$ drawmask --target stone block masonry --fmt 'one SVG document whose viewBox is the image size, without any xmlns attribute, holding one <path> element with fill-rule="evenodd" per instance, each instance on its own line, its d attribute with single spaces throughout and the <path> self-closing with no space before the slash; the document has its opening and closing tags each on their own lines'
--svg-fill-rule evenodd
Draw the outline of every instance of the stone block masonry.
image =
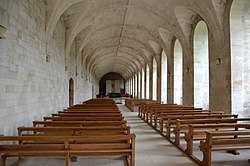
<svg viewBox="0 0 250 166">
<path fill-rule="evenodd" d="M 64 51 L 65 41 L 65 28 L 62 21 L 58 22 L 52 39 L 48 44 L 48 49 L 52 56 L 51 62 L 46 62 L 46 37 L 45 33 L 46 23 L 45 5 L 43 0 L 30 1 L 26 0 L 18 1 L 0 0 L 0 24 L 4 26 L 8 29 L 9 33 L 6 39 L 0 39 L 0 125 L 0 133 L 6 135 L 14 135 L 17 133 L 16 128 L 19 126 L 31 126 L 33 120 L 37 120 L 45 116 L 62 109 L 68 106 L 69 100 L 68 94 L 69 80 L 72 77 L 75 83 L 75 103 L 80 103 L 85 100 L 92 97 L 92 83 L 81 77 L 80 74 L 76 76 L 76 67 L 73 65 L 69 65 L 69 70 L 65 72 L 65 55 Z M 69 61 L 75 61 L 75 57 L 67 56 Z"/>
</svg>

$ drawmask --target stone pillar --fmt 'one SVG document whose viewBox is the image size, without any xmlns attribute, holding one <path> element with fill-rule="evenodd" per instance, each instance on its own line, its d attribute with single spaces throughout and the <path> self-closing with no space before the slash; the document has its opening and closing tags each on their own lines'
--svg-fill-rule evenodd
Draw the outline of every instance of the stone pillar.
<svg viewBox="0 0 250 166">
<path fill-rule="evenodd" d="M 194 76 L 193 53 L 193 48 L 188 48 L 190 49 L 183 49 L 183 105 L 187 105 L 192 106 L 194 105 Z"/>
<path fill-rule="evenodd" d="M 161 68 L 162 68 L 161 64 L 162 66 L 161 59 L 161 55 L 156 55 L 155 57 L 157 64 L 157 101 L 161 102 L 161 77 L 162 73 Z"/>
<path fill-rule="evenodd" d="M 175 43 L 174 41 L 171 45 L 171 50 L 170 50 L 168 55 L 167 56 L 167 103 L 172 103 L 173 105 L 174 101 L 174 47 Z"/>
<path fill-rule="evenodd" d="M 210 99 L 209 109 L 213 111 L 223 111 L 226 113 L 231 113 L 231 66 L 230 43 L 230 33 L 229 18 L 229 14 L 226 16 L 224 16 L 224 26 L 219 33 L 220 35 L 221 33 L 220 40 L 215 39 L 215 34 L 211 34 L 211 32 L 209 32 L 209 60 L 210 65 L 209 72 L 209 77 L 210 85 L 209 90 L 210 96 L 209 101 Z"/>
</svg>

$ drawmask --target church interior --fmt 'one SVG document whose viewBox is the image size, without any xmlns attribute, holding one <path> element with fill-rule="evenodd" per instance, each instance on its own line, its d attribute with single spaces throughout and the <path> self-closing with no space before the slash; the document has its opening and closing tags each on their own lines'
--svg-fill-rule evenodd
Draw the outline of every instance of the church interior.
<svg viewBox="0 0 250 166">
<path fill-rule="evenodd" d="M 46 166 L 77 165 L 96 166 L 120 166 L 124 165 L 135 166 L 192 166 L 196 165 L 207 166 L 235 165 L 250 166 L 250 62 L 250 12 L 250 0 L 244 0 L 0 0 L 0 162 L 0 166 Z"/>
</svg>

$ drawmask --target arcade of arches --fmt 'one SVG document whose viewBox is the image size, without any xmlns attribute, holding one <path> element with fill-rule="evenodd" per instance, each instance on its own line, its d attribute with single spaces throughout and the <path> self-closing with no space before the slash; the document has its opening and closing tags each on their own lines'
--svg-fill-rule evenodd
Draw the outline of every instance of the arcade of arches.
<svg viewBox="0 0 250 166">
<path fill-rule="evenodd" d="M 204 1 L 190 0 L 104 0 L 100 1 L 84 0 L 0 0 L 0 99 L 0 134 L 10 135 L 15 134 L 16 127 L 27 125 L 33 120 L 48 115 L 52 112 L 94 97 L 102 92 L 102 86 L 100 82 L 107 73 L 115 73 L 121 77 L 118 85 L 116 81 L 111 82 L 111 92 L 116 92 L 115 86 L 118 86 L 117 92 L 130 94 L 135 98 L 145 98 L 154 99 L 166 103 L 176 103 L 186 105 L 192 105 L 216 111 L 221 110 L 227 113 L 234 113 L 244 117 L 250 115 L 250 19 L 250 0 L 208 0 Z"/>
</svg>

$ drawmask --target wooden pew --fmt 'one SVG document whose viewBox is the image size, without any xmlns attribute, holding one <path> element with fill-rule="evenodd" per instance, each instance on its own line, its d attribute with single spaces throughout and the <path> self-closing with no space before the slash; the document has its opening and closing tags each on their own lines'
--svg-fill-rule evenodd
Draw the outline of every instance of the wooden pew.
<svg viewBox="0 0 250 166">
<path fill-rule="evenodd" d="M 65 165 L 70 166 L 70 158 L 73 156 L 112 156 L 116 155 L 121 156 L 125 156 L 130 159 L 130 166 L 135 166 L 135 137 L 134 133 L 129 135 L 112 135 L 92 136 L 0 136 L 0 145 L 1 165 L 5 166 L 5 162 L 7 157 L 13 157 L 36 156 L 65 156 Z M 16 144 L 6 144 L 6 141 L 16 142 Z M 4 142 L 5 144 L 1 143 Z M 21 144 L 18 143 L 21 142 Z"/>
<path fill-rule="evenodd" d="M 236 119 L 235 122 L 237 122 L 237 119 L 238 115 L 227 114 L 223 114 L 221 115 L 203 115 L 185 116 L 179 116 L 169 117 L 168 124 L 169 127 L 167 132 L 168 135 L 170 135 L 168 132 L 170 132 L 170 130 L 168 130 L 172 127 L 174 127 L 175 140 L 174 143 L 177 146 L 181 145 L 180 144 L 180 136 L 181 132 L 183 132 L 187 131 L 188 127 L 188 124 L 193 124 L 193 122 L 195 123 L 200 120 L 201 124 L 205 124 L 201 122 L 203 122 L 203 120 L 211 120 L 211 122 L 209 121 L 206 122 L 209 123 L 222 123 L 224 122 L 219 120 L 225 120 Z M 218 120 L 220 121 L 215 121 Z M 195 121 L 192 121 L 193 120 Z M 186 123 L 187 122 L 189 123 Z"/>
<path fill-rule="evenodd" d="M 164 125 L 168 119 L 168 116 L 171 115 L 221 115 L 224 113 L 221 111 L 217 111 L 213 112 L 205 110 L 192 110 L 194 111 L 190 110 L 189 111 L 183 110 L 184 111 L 180 110 L 176 110 L 174 111 L 172 113 L 172 111 L 168 113 L 167 112 L 161 113 L 161 116 L 158 122 L 160 127 L 159 132 L 162 134 L 164 134 Z M 157 120 L 158 119 L 153 120 L 156 121 L 155 123 L 157 123 Z"/>
<path fill-rule="evenodd" d="M 235 130 L 235 131 L 244 129 L 249 128 L 250 128 L 250 123 L 232 123 L 234 124 L 228 123 L 225 123 L 221 124 L 189 124 L 187 133 L 186 131 L 184 137 L 186 142 L 186 146 L 185 150 L 184 150 L 187 155 L 192 156 L 193 154 L 193 142 L 196 141 L 205 140 L 206 137 L 205 132 L 206 131 L 217 131 L 228 130 L 232 131 Z"/>
<path fill-rule="evenodd" d="M 200 108 L 195 108 L 187 106 L 188 107 L 184 106 L 173 106 L 175 107 L 165 108 L 167 109 L 154 110 L 149 112 L 150 116 L 150 123 L 149 123 L 153 128 L 153 118 L 156 121 L 158 121 L 162 113 L 170 112 L 168 111 L 170 110 L 174 111 L 173 112 L 177 110 L 178 111 L 188 111 L 188 110 L 200 112 L 204 111 Z M 154 124 L 157 125 L 157 123 Z"/>
<path fill-rule="evenodd" d="M 144 107 L 142 110 L 142 114 L 141 118 L 145 120 L 148 120 L 149 113 L 154 110 L 164 110 L 172 107 L 176 107 L 177 105 L 177 107 L 180 105 L 174 104 L 169 104 L 153 103 L 147 103 L 147 104 L 145 103 L 143 107 Z"/>
<path fill-rule="evenodd" d="M 146 114 L 146 120 L 145 120 L 150 126 L 155 127 L 153 126 L 158 124 L 156 123 L 154 124 L 152 123 L 158 121 L 160 117 L 161 114 L 165 113 L 169 113 L 174 112 L 172 113 L 183 112 L 193 112 L 197 111 L 198 112 L 202 112 L 202 110 L 200 109 L 196 109 L 187 107 L 179 106 L 181 107 L 176 106 L 174 107 L 166 107 L 164 110 L 163 108 L 159 110 L 152 110 Z M 156 128 L 158 127 L 156 126 L 155 126 Z M 154 118 L 154 121 L 153 120 Z"/>
<path fill-rule="evenodd" d="M 126 126 L 126 121 L 124 120 L 120 121 L 33 121 L 33 127 L 42 126 L 42 127 L 46 127 L 50 126 L 50 127 L 54 126 L 61 127 L 84 127 L 101 126 Z"/>
<path fill-rule="evenodd" d="M 203 110 L 200 108 L 195 108 L 190 106 L 176 105 L 171 105 L 165 104 L 167 105 L 162 105 L 157 108 L 150 108 L 146 110 L 143 114 L 144 121 L 145 121 L 151 125 L 152 127 L 153 125 L 153 119 L 155 115 L 156 114 L 160 114 L 166 112 L 168 112 L 176 110 Z"/>
<path fill-rule="evenodd" d="M 78 114 L 93 114 L 91 113 L 96 114 L 102 113 L 100 114 L 108 113 L 106 114 L 113 113 L 122 113 L 119 111 L 110 110 L 104 111 L 98 110 L 94 111 L 90 110 L 75 110 L 73 111 L 69 110 L 66 110 L 62 111 L 58 111 L 58 113 L 62 113 L 66 114 L 70 113 L 71 115 L 71 113 Z"/>
<path fill-rule="evenodd" d="M 107 117 L 120 117 L 123 115 L 119 112 L 115 113 L 105 113 L 99 112 L 95 113 L 97 112 L 80 113 L 76 113 L 72 112 L 72 113 L 70 112 L 66 113 L 60 112 L 62 113 L 53 113 L 51 114 L 53 118 L 54 117 L 100 117 L 98 116 Z"/>
<path fill-rule="evenodd" d="M 85 106 L 80 105 L 82 106 L 72 106 L 65 109 L 70 110 L 80 109 L 85 110 L 110 110 L 108 109 L 113 110 L 118 110 L 118 107 L 116 106 L 104 106 L 106 105 L 95 106 L 83 105 Z"/>
<path fill-rule="evenodd" d="M 97 105 L 106 104 L 113 104 L 114 106 L 115 102 L 113 99 L 105 98 L 99 98 L 97 99 L 91 99 L 83 102 L 83 104 L 93 104 Z"/>
<path fill-rule="evenodd" d="M 74 136 L 89 135 L 100 135 L 98 136 L 105 135 L 113 135 L 126 134 L 130 134 L 130 127 L 128 126 L 100 126 L 96 127 L 18 127 L 18 136 L 30 136 L 35 135 L 33 136 L 40 135 L 55 135 L 53 136 L 60 135 Z"/>
<path fill-rule="evenodd" d="M 69 111 L 73 112 L 77 111 L 76 112 L 82 111 L 80 112 L 120 112 L 120 110 L 115 108 L 93 108 L 89 107 L 91 108 L 80 108 L 70 109 L 72 108 L 65 109 L 62 111 L 66 111 L 70 112 Z"/>
<path fill-rule="evenodd" d="M 43 117 L 43 120 L 46 121 L 120 121 L 124 120 L 124 117 L 123 116 L 119 117 L 102 117 L 101 115 L 97 117 Z"/>
<path fill-rule="evenodd" d="M 200 149 L 203 153 L 203 158 L 201 162 L 200 163 L 201 166 L 211 166 L 212 158 L 212 151 L 222 151 L 243 150 L 249 150 L 250 148 L 250 130 L 245 130 L 241 131 L 206 131 L 206 137 L 205 141 L 201 141 L 200 144 Z M 218 138 L 219 136 L 219 140 Z"/>
<path fill-rule="evenodd" d="M 1 166 L 5 166 L 6 157 L 10 157 L 14 156 L 18 157 L 33 156 L 65 156 L 65 165 L 70 166 L 70 158 L 77 156 L 81 156 L 89 155 L 93 156 L 112 155 L 126 156 L 130 161 L 131 166 L 135 166 L 135 135 L 130 133 L 130 127 L 126 125 L 126 122 L 123 117 L 117 106 L 112 106 L 112 104 L 99 104 L 99 106 L 94 106 L 94 101 L 90 104 L 78 105 L 64 110 L 52 115 L 52 117 L 44 117 L 44 121 L 33 121 L 33 127 L 19 127 L 18 132 L 19 136 L 6 136 L 0 137 L 0 146 Z M 5 144 L 1 145 L 1 142 L 7 143 L 5 141 L 17 142 L 20 144 Z M 37 127 L 42 126 L 44 127 Z"/>
<path fill-rule="evenodd" d="M 134 111 L 135 106 L 136 107 L 138 107 L 143 103 L 160 103 L 159 101 L 148 99 L 125 99 L 125 105 L 129 110 Z"/>
</svg>

